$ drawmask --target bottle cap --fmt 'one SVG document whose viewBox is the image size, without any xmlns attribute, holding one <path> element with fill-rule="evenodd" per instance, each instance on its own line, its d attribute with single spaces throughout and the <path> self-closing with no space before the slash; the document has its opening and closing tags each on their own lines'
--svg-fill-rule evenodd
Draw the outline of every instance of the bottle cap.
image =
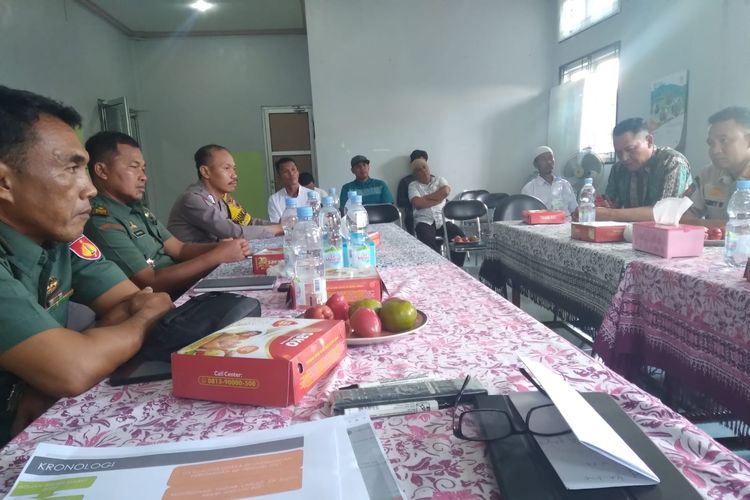
<svg viewBox="0 0 750 500">
<path fill-rule="evenodd" d="M 295 198 L 290 197 L 286 197 L 286 207 L 296 207 L 297 205 L 297 199 Z"/>
<path fill-rule="evenodd" d="M 324 196 L 322 200 L 322 205 L 325 207 L 334 205 L 333 204 L 333 197 L 331 196 Z"/>
<path fill-rule="evenodd" d="M 316 191 L 309 191 L 307 194 L 307 196 L 308 200 L 319 199 L 319 193 Z"/>
<path fill-rule="evenodd" d="M 750 189 L 750 179 L 741 179 L 736 182 L 736 185 L 737 189 Z"/>
<path fill-rule="evenodd" d="M 357 192 L 356 190 L 352 190 L 348 192 L 348 199 L 351 200 L 352 200 L 353 196 L 354 196 L 358 193 Z"/>
<path fill-rule="evenodd" d="M 593 178 L 589 177 L 587 178 L 585 178 L 584 181 L 585 184 L 593 184 Z"/>
<path fill-rule="evenodd" d="M 357 194 L 357 195 L 352 196 L 352 202 L 355 204 L 362 204 L 362 196 Z"/>
<path fill-rule="evenodd" d="M 311 218 L 313 214 L 312 207 L 307 206 L 303 206 L 301 207 L 297 207 L 297 214 L 298 218 Z"/>
<path fill-rule="evenodd" d="M 329 193 L 331 197 L 335 196 L 336 192 L 337 191 L 335 187 L 332 187 L 328 189 L 328 193 Z"/>
</svg>

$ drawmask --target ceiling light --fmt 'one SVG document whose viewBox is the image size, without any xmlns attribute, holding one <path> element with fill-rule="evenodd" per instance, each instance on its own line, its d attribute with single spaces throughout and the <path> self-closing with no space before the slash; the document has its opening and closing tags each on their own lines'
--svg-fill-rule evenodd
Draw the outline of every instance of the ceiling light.
<svg viewBox="0 0 750 500">
<path fill-rule="evenodd" d="M 208 2 L 204 0 L 198 0 L 188 6 L 192 8 L 201 12 L 204 12 L 208 10 L 214 6 L 213 4 Z"/>
</svg>

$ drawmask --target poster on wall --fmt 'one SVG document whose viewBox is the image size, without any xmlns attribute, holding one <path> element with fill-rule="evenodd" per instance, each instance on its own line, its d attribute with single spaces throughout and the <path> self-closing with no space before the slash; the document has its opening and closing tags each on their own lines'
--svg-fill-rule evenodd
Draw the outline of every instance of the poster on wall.
<svg viewBox="0 0 750 500">
<path fill-rule="evenodd" d="M 688 71 L 684 70 L 661 78 L 653 82 L 651 88 L 651 94 L 649 128 L 652 132 L 657 145 L 671 147 L 683 153 L 685 148 L 688 89 Z"/>
</svg>

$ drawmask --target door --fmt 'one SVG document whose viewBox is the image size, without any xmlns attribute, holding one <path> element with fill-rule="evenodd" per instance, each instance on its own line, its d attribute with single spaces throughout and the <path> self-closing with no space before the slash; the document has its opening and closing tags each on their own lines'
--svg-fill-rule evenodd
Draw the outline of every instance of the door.
<svg viewBox="0 0 750 500">
<path fill-rule="evenodd" d="M 282 157 L 291 157 L 296 163 L 300 173 L 305 172 L 310 172 L 318 183 L 314 152 L 314 136 L 311 106 L 285 106 L 283 107 L 263 107 L 264 128 L 266 148 L 267 178 L 269 179 L 268 196 L 274 193 L 283 186 L 275 171 L 275 162 Z"/>
</svg>

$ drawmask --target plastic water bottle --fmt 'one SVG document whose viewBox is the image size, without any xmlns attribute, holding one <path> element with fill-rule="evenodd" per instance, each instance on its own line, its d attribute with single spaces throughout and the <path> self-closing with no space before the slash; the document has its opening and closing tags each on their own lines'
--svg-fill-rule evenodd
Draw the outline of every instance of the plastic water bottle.
<svg viewBox="0 0 750 500">
<path fill-rule="evenodd" d="M 747 264 L 750 257 L 750 180 L 738 180 L 736 183 L 736 190 L 729 200 L 727 207 L 727 212 L 729 218 L 725 228 L 725 261 L 731 266 L 744 268 Z"/>
<path fill-rule="evenodd" d="M 325 269 L 336 269 L 344 266 L 343 245 L 343 239 L 341 233 L 341 218 L 338 209 L 333 206 L 333 197 L 327 196 L 322 199 L 322 207 L 319 214 L 319 226 L 321 230 L 321 235 L 323 247 L 323 257 Z"/>
<path fill-rule="evenodd" d="M 371 267 L 371 258 L 370 249 L 367 242 L 368 238 L 362 233 L 357 232 L 352 234 L 348 246 L 350 267 L 355 268 L 367 268 Z"/>
<path fill-rule="evenodd" d="M 327 297 L 322 251 L 321 230 L 313 219 L 313 212 L 311 206 L 297 207 L 298 221 L 292 232 L 292 242 L 295 256 L 294 275 L 293 283 L 296 303 L 297 308 L 306 307 L 326 303 Z"/>
<path fill-rule="evenodd" d="M 368 213 L 362 204 L 362 195 L 354 194 L 347 203 L 349 206 L 346 212 L 346 224 L 350 238 L 355 233 L 360 233 L 366 236 L 369 223 Z"/>
<path fill-rule="evenodd" d="M 340 204 L 338 196 L 336 195 L 337 191 L 337 187 L 332 187 L 328 189 L 328 193 L 331 198 L 332 196 L 333 202 L 333 206 L 337 209 L 339 209 L 339 204 Z"/>
<path fill-rule="evenodd" d="M 586 178 L 584 181 L 584 185 L 580 192 L 578 210 L 578 214 L 579 222 L 594 222 L 596 218 L 595 191 L 592 178 Z"/>
<path fill-rule="evenodd" d="M 297 198 L 287 197 L 285 201 L 286 207 L 280 218 L 280 223 L 284 232 L 283 241 L 284 263 L 284 275 L 292 278 L 294 269 L 294 257 L 292 245 L 292 231 L 298 220 L 297 215 Z"/>
<path fill-rule="evenodd" d="M 313 213 L 313 220 L 318 224 L 318 217 L 321 204 L 319 193 L 313 190 L 307 193 L 308 206 L 312 207 Z"/>
<path fill-rule="evenodd" d="M 344 206 L 343 213 L 342 215 L 346 216 L 347 213 L 352 204 L 352 198 L 357 195 L 357 194 L 356 190 L 352 190 L 347 193 L 348 199 Z"/>
<path fill-rule="evenodd" d="M 561 210 L 565 210 L 563 199 L 563 184 L 562 180 L 559 176 L 555 176 L 551 185 L 551 189 L 550 204 L 549 209 L 558 211 Z"/>
</svg>

